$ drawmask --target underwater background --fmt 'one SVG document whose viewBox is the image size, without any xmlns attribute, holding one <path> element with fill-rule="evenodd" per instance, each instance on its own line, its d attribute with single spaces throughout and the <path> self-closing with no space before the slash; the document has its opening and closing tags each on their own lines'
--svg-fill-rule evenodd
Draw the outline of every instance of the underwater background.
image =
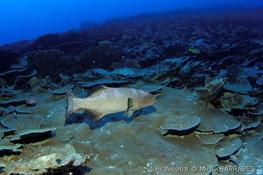
<svg viewBox="0 0 263 175">
<path fill-rule="evenodd" d="M 105 175 L 155 174 L 182 175 L 263 175 L 263 19 L 263 1 L 259 0 L 109 0 L 75 0 L 0 0 L 0 174 L 7 175 L 25 174 L 39 175 L 70 174 Z"/>
</svg>

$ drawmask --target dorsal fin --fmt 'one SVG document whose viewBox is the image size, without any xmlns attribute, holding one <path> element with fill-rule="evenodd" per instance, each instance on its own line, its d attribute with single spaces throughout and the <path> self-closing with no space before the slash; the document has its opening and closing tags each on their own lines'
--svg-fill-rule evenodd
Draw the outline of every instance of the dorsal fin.
<svg viewBox="0 0 263 175">
<path fill-rule="evenodd" d="M 108 89 L 109 88 L 103 85 L 99 85 L 101 86 L 98 86 L 92 89 L 93 93 L 88 97 L 93 97 L 98 95 L 101 91 Z"/>
</svg>

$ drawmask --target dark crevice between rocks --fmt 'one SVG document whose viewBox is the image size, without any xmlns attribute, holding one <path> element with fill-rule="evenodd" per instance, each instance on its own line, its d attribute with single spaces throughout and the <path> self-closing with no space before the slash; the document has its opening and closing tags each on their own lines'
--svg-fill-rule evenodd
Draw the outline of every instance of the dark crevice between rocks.
<svg viewBox="0 0 263 175">
<path fill-rule="evenodd" d="M 15 148 L 9 147 L 11 148 L 7 147 L 3 148 L 1 146 L 0 153 L 0 157 L 13 155 L 17 155 L 21 154 L 21 150 L 20 152 L 19 147 Z"/>
<path fill-rule="evenodd" d="M 177 131 L 178 130 L 167 130 L 169 131 L 162 135 L 165 136 L 170 135 L 174 135 L 181 136 L 190 134 L 196 130 L 199 126 L 201 124 L 197 125 L 197 126 L 190 129 Z"/>
<path fill-rule="evenodd" d="M 85 166 L 75 166 L 71 165 L 73 166 L 68 166 L 62 169 L 48 169 L 46 174 L 45 172 L 43 175 L 62 175 L 66 174 L 77 175 L 83 175 L 90 172 L 92 169 L 92 168 Z"/>
<path fill-rule="evenodd" d="M 0 106 L 5 107 L 13 106 L 17 106 L 26 104 L 26 100 L 23 100 L 19 101 L 14 101 L 4 102 L 0 102 Z"/>
<path fill-rule="evenodd" d="M 14 143 L 26 144 L 39 142 L 53 137 L 56 135 L 55 132 L 49 131 L 51 132 L 37 133 L 30 133 L 26 135 L 20 136 L 20 138 L 18 139 L 12 139 L 10 140 L 13 144 Z"/>
</svg>

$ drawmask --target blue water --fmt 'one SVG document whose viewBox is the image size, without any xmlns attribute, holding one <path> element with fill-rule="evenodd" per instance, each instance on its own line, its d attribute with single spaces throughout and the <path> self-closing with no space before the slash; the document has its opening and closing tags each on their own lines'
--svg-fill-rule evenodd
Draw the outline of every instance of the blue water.
<svg viewBox="0 0 263 175">
<path fill-rule="evenodd" d="M 263 4 L 262 0 L 54 0 L 0 0 L 0 45 L 26 39 L 33 39 L 41 35 L 48 33 L 61 32 L 73 29 L 78 29 L 83 22 L 86 21 L 99 22 L 116 17 L 133 15 L 141 13 L 153 12 L 165 10 L 169 10 L 181 8 L 197 8 L 211 6 L 220 6 L 224 5 L 239 6 L 253 6 Z"/>
</svg>

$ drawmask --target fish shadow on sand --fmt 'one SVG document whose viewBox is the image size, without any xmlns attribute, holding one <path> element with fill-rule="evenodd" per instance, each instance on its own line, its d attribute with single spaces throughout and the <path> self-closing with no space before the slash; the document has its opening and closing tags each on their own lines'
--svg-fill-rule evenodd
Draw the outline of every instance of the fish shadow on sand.
<svg viewBox="0 0 263 175">
<path fill-rule="evenodd" d="M 76 123 L 82 123 L 84 122 L 89 125 L 90 129 L 96 129 L 101 127 L 110 122 L 125 121 L 128 123 L 132 122 L 135 118 L 141 115 L 147 115 L 156 111 L 156 109 L 152 106 L 148 106 L 150 107 L 143 108 L 134 112 L 132 115 L 133 116 L 126 116 L 128 115 L 124 112 L 122 112 L 111 114 L 110 114 L 96 121 L 95 121 L 91 118 L 89 113 L 85 111 L 84 112 L 71 114 L 71 116 L 66 119 L 65 124 L 66 125 L 68 125 Z"/>
</svg>

